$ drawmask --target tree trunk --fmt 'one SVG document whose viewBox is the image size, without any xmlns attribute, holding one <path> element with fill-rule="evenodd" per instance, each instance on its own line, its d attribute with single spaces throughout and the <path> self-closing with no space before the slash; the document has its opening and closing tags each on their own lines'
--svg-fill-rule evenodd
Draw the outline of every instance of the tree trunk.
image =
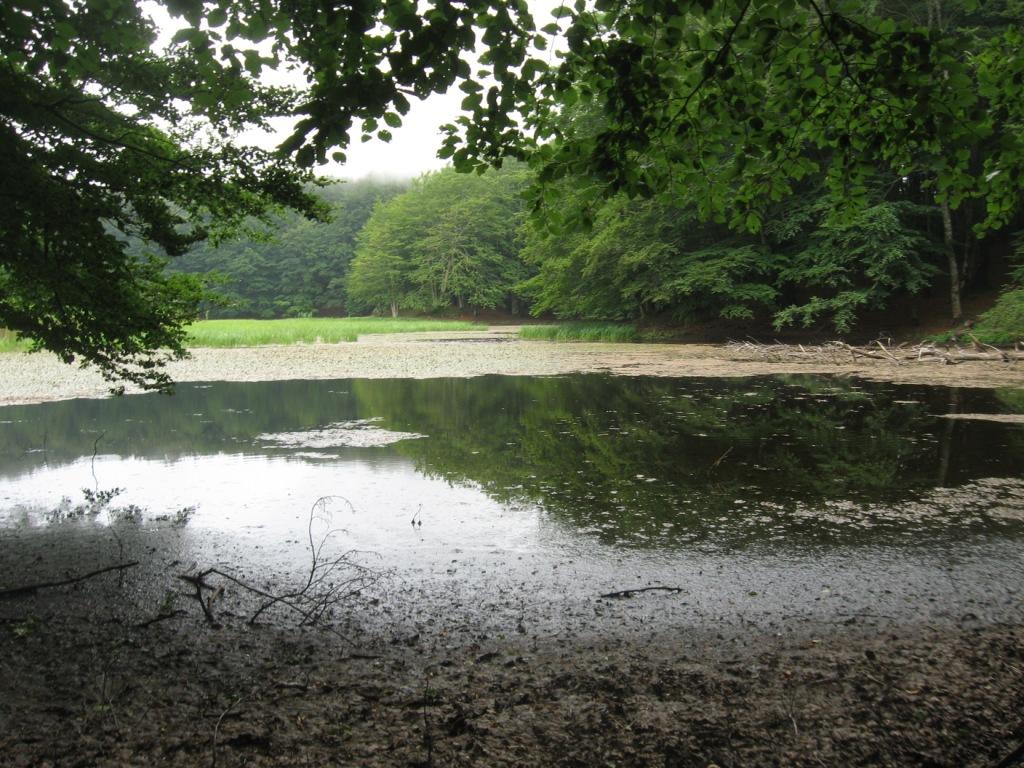
<svg viewBox="0 0 1024 768">
<path fill-rule="evenodd" d="M 398 309 L 397 302 L 392 301 L 390 305 L 391 315 L 392 318 L 398 318 Z"/>
<path fill-rule="evenodd" d="M 954 244 L 952 219 L 948 202 L 943 201 L 940 206 L 942 214 L 943 224 L 944 243 L 949 270 L 951 310 L 953 323 L 958 323 L 962 319 L 961 296 L 962 284 L 960 274 L 960 270 Z"/>
<path fill-rule="evenodd" d="M 958 262 L 954 243 L 952 219 L 948 200 L 944 200 L 939 204 L 942 216 L 944 244 L 949 269 L 951 312 L 953 323 L 959 323 L 962 317 L 961 298 L 962 285 L 961 272 Z M 929 0 L 927 5 L 928 21 L 928 28 L 942 30 L 943 25 L 941 0 Z M 948 79 L 948 72 L 942 71 L 943 79 Z"/>
</svg>

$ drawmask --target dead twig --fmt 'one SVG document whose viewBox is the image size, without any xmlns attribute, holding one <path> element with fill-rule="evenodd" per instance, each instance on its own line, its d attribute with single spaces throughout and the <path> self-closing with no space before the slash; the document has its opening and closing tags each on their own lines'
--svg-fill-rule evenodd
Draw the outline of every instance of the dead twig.
<svg viewBox="0 0 1024 768">
<path fill-rule="evenodd" d="M 132 628 L 139 629 L 143 629 L 163 621 L 186 615 L 186 611 L 181 609 L 177 609 L 168 613 L 161 613 L 154 617 L 145 621 L 134 624 Z"/>
<path fill-rule="evenodd" d="M 217 762 L 217 752 L 219 729 L 224 719 L 237 704 L 245 697 L 239 696 L 221 713 L 215 725 L 212 738 L 211 761 L 211 768 L 216 768 Z"/>
<path fill-rule="evenodd" d="M 24 586 L 0 590 L 0 600 L 14 598 L 29 594 L 33 594 L 39 590 L 44 589 L 65 586 L 81 582 L 112 571 L 121 571 L 139 565 L 138 560 L 110 566 L 78 576 L 56 581 L 42 582 Z"/>
<path fill-rule="evenodd" d="M 90 466 L 91 472 L 94 482 L 94 490 L 98 492 L 98 480 L 95 469 L 95 463 L 98 453 L 98 446 L 105 435 L 105 430 L 100 432 L 94 442 L 93 451 Z"/>
<path fill-rule="evenodd" d="M 218 567 L 210 567 L 195 573 L 180 574 L 179 578 L 192 586 L 194 590 L 190 595 L 198 601 L 208 622 L 213 626 L 220 626 L 213 612 L 213 599 L 224 591 L 224 587 L 211 583 L 210 577 L 218 577 L 261 599 L 261 603 L 247 620 L 249 624 L 255 623 L 263 613 L 275 606 L 283 607 L 299 616 L 301 625 L 319 625 L 336 605 L 356 596 L 383 577 L 383 573 L 354 561 L 354 555 L 361 553 L 353 548 L 335 556 L 327 556 L 325 549 L 329 540 L 342 529 L 330 529 L 317 541 L 314 535 L 313 526 L 315 520 L 328 520 L 327 503 L 331 498 L 341 498 L 352 510 L 352 505 L 342 497 L 322 497 L 312 506 L 307 530 L 311 560 L 309 570 L 303 583 L 293 589 L 279 593 L 255 586 L 234 573 Z M 332 628 L 332 632 L 348 642 L 343 634 Z"/>
<path fill-rule="evenodd" d="M 209 569 L 196 575 L 184 574 L 178 574 L 180 579 L 192 585 L 194 589 L 193 595 L 202 608 L 205 617 L 208 623 L 218 629 L 221 625 L 216 619 L 212 611 L 212 605 L 213 595 L 208 599 L 204 599 L 203 590 L 209 590 L 216 593 L 215 588 L 205 582 L 205 578 L 212 573 L 218 572 L 215 569 Z"/>
<path fill-rule="evenodd" d="M 636 594 L 653 591 L 663 591 L 675 593 L 680 593 L 684 591 L 683 588 L 662 586 L 650 586 L 648 587 L 622 590 L 603 594 L 598 597 L 603 598 L 612 599 L 629 598 Z"/>
</svg>

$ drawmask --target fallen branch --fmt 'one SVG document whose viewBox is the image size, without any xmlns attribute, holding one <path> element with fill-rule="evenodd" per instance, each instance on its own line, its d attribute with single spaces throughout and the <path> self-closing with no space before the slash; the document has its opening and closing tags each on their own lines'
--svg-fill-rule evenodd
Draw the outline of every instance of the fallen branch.
<svg viewBox="0 0 1024 768">
<path fill-rule="evenodd" d="M 881 355 L 873 352 L 854 347 L 848 344 L 842 344 L 842 346 L 850 352 L 852 356 L 858 356 L 881 360 L 893 360 L 892 356 Z"/>
<path fill-rule="evenodd" d="M 895 346 L 883 344 L 880 340 L 873 342 L 870 348 L 854 346 L 840 341 L 831 342 L 816 346 L 773 344 L 762 344 L 747 341 L 729 343 L 726 348 L 734 360 L 755 360 L 767 362 L 799 362 L 830 363 L 835 365 L 850 364 L 860 358 L 867 358 L 899 365 L 909 362 L 954 364 L 967 361 L 1011 363 L 1024 360 L 1024 354 L 1019 348 L 1005 350 L 975 341 L 973 348 L 965 347 L 942 348 L 930 343 L 909 346 L 902 344 Z"/>
<path fill-rule="evenodd" d="M 148 627 L 160 622 L 186 615 L 186 610 L 178 609 L 168 613 L 161 613 L 150 619 L 135 624 L 132 628 L 139 629 L 148 628 Z"/>
<path fill-rule="evenodd" d="M 881 341 L 875 341 L 876 344 L 882 352 L 885 355 L 894 362 L 898 364 L 901 362 Z"/>
<path fill-rule="evenodd" d="M 216 570 L 210 569 L 196 575 L 184 574 L 179 574 L 180 579 L 192 585 L 194 589 L 193 595 L 202 608 L 205 617 L 208 623 L 215 628 L 219 628 L 220 624 L 216 619 L 212 611 L 213 594 L 209 599 L 204 599 L 203 592 L 204 589 L 210 590 L 217 594 L 213 587 L 205 582 L 205 577 Z"/>
<path fill-rule="evenodd" d="M 629 598 L 636 594 L 652 591 L 663 591 L 675 593 L 680 593 L 684 591 L 683 588 L 662 586 L 650 586 L 648 587 L 622 590 L 603 594 L 598 597 L 603 598 L 615 599 L 622 598 Z"/>
<path fill-rule="evenodd" d="M 194 588 L 190 594 L 200 605 L 208 623 L 216 628 L 220 625 L 213 611 L 213 600 L 224 592 L 224 586 L 211 583 L 210 578 L 217 577 L 260 599 L 261 603 L 247 620 L 253 625 L 265 611 L 276 606 L 282 606 L 300 617 L 300 625 L 309 626 L 321 623 L 335 606 L 358 595 L 385 574 L 353 561 L 353 556 L 360 553 L 356 550 L 349 550 L 331 558 L 325 554 L 325 546 L 338 529 L 329 529 L 317 543 L 313 533 L 313 522 L 318 519 L 328 519 L 327 503 L 332 497 L 322 497 L 311 507 L 308 528 L 308 537 L 311 562 L 305 581 L 299 587 L 280 593 L 257 587 L 231 572 L 217 567 L 210 567 L 194 573 L 179 574 L 179 578 Z M 332 628 L 332 632 L 350 642 L 344 635 Z"/>
<path fill-rule="evenodd" d="M 110 566 L 79 576 L 57 581 L 44 582 L 7 589 L 0 591 L 0 600 L 14 598 L 29 594 L 33 594 L 39 590 L 44 589 L 65 586 L 81 582 L 112 571 L 120 571 L 139 565 L 138 560 Z"/>
</svg>

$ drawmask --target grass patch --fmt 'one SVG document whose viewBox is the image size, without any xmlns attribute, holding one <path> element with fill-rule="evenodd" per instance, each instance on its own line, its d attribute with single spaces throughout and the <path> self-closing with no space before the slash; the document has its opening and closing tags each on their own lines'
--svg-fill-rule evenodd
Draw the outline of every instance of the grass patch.
<svg viewBox="0 0 1024 768">
<path fill-rule="evenodd" d="M 994 305 L 986 312 L 980 315 L 970 333 L 983 343 L 1008 346 L 1024 341 L 1024 287 L 1003 292 Z M 952 330 L 931 337 L 936 341 L 943 342 L 954 340 L 967 341 L 971 338 L 963 331 Z"/>
<path fill-rule="evenodd" d="M 991 309 L 981 315 L 973 330 L 975 336 L 984 343 L 1010 345 L 1024 340 L 1024 288 L 1019 288 L 1001 294 Z"/>
<path fill-rule="evenodd" d="M 521 328 L 519 334 L 520 338 L 530 340 L 605 342 L 629 342 L 652 341 L 663 339 L 668 335 L 663 332 L 648 330 L 642 331 L 632 324 L 603 323 L 566 323 L 555 325 L 532 325 Z"/>
<path fill-rule="evenodd" d="M 199 321 L 188 326 L 187 347 L 239 347 L 323 342 L 321 343 L 355 342 L 360 335 L 397 333 L 474 330 L 486 330 L 486 325 L 463 321 L 405 318 L 386 318 L 364 317 L 360 318 L 295 318 L 271 320 L 234 319 Z M 27 352 L 32 342 L 18 339 L 13 331 L 0 329 L 0 352 Z"/>
<path fill-rule="evenodd" d="M 187 347 L 237 347 L 310 343 L 355 342 L 360 335 L 436 331 L 485 330 L 487 326 L 464 321 L 420 319 L 360 317 L 356 318 L 295 318 L 272 320 L 258 320 L 242 319 L 198 321 L 188 327 Z"/>
<path fill-rule="evenodd" d="M 29 350 L 31 346 L 31 342 L 22 339 L 18 339 L 15 332 L 5 329 L 0 329 L 0 353 L 9 352 L 24 352 Z"/>
</svg>

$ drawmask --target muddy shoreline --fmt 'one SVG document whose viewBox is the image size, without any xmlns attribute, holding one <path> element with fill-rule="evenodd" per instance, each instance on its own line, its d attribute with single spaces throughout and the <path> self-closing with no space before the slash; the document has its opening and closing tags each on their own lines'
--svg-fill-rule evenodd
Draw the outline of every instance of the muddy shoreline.
<svg viewBox="0 0 1024 768">
<path fill-rule="evenodd" d="M 897 383 L 976 387 L 1024 387 L 1024 364 L 977 360 L 948 366 L 937 362 L 897 364 L 889 361 L 862 358 L 846 363 L 792 361 L 770 362 L 746 359 L 723 345 L 566 343 L 518 340 L 514 329 L 498 328 L 483 332 L 370 335 L 352 343 L 193 350 L 190 359 L 172 363 L 167 370 L 176 381 L 268 381 L 294 379 L 475 377 L 488 374 L 537 376 L 597 372 L 629 376 L 692 376 L 737 377 L 782 374 L 830 374 Z M 83 397 L 108 397 L 109 386 L 96 371 L 67 365 L 51 354 L 0 353 L 0 404 L 22 404 Z"/>
<path fill-rule="evenodd" d="M 679 632 L 626 643 L 615 639 L 584 644 L 485 639 L 466 645 L 414 641 L 383 647 L 351 647 L 320 631 L 186 627 L 169 622 L 133 629 L 110 617 L 52 618 L 42 629 L 14 633 L 25 624 L 3 620 L 1 669 L 6 689 L 0 704 L 0 764 L 11 766 L 270 766 L 356 765 L 373 766 L 757 766 L 788 765 L 995 766 L 1024 739 L 1024 632 L 1020 627 L 980 626 L 967 615 L 956 628 L 907 627 L 882 633 L 853 625 L 796 634 Z"/>
</svg>

